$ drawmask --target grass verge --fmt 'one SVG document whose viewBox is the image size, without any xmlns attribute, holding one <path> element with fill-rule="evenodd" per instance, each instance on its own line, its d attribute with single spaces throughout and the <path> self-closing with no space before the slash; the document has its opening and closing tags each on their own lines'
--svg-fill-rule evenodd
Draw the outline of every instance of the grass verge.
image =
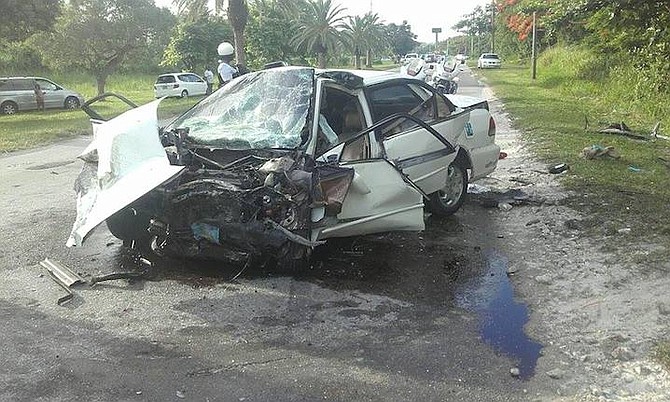
<svg viewBox="0 0 670 402">
<path fill-rule="evenodd" d="M 33 111 L 23 112 L 10 116 L 0 116 L 0 152 L 5 152 L 31 148 L 78 135 L 91 134 L 91 127 L 87 115 L 80 110 L 49 109 L 45 111 Z M 110 77 L 105 91 L 117 93 L 126 97 L 137 104 L 143 104 L 154 100 L 153 85 L 156 76 L 119 76 Z M 96 95 L 95 81 L 92 77 L 82 74 L 70 74 L 66 76 L 50 75 L 49 77 L 65 87 L 79 92 L 88 100 Z M 165 99 L 159 107 L 159 118 L 167 118 L 175 115 L 189 108 L 198 101 L 201 97 L 191 97 L 187 99 Z M 118 101 L 105 101 L 97 104 L 93 107 L 107 118 L 115 116 L 128 109 L 126 105 Z"/>
<path fill-rule="evenodd" d="M 668 370 L 670 370 L 670 341 L 666 341 L 658 344 L 656 350 L 655 359 L 661 364 Z"/>
<path fill-rule="evenodd" d="M 670 222 L 663 217 L 670 216 L 670 167 L 663 160 L 670 161 L 670 140 L 642 141 L 609 134 L 601 134 L 596 131 L 607 123 L 626 122 L 636 133 L 649 134 L 656 121 L 661 121 L 661 127 L 670 127 L 670 113 L 659 118 L 657 103 L 670 103 L 668 99 L 655 99 L 654 108 L 631 97 L 624 97 L 626 81 L 618 80 L 592 80 L 579 78 L 578 69 L 580 55 L 566 52 L 562 54 L 550 53 L 550 59 L 541 63 L 536 81 L 531 79 L 529 66 L 506 65 L 503 69 L 480 71 L 484 77 L 503 101 L 515 124 L 536 154 L 549 164 L 566 163 L 570 166 L 569 172 L 563 176 L 564 185 L 579 195 L 570 201 L 574 206 L 587 213 L 595 223 L 586 230 L 612 236 L 621 228 L 631 228 L 635 238 L 642 236 L 648 240 L 655 235 L 667 237 L 670 233 Z M 582 150 L 593 145 L 613 146 L 620 155 L 619 159 L 608 158 L 587 160 L 581 157 Z M 572 61 L 566 66 L 566 58 Z"/>
</svg>

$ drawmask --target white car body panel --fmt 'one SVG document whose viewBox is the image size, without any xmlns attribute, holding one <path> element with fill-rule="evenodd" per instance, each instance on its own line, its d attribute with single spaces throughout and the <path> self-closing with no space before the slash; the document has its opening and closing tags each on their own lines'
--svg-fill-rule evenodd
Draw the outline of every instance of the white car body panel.
<svg viewBox="0 0 670 402">
<path fill-rule="evenodd" d="M 342 166 L 354 168 L 355 172 L 354 180 L 344 201 L 341 212 L 337 216 L 338 222 L 329 226 L 313 229 L 312 239 L 319 240 L 334 237 L 344 237 L 363 234 L 399 230 L 421 230 L 425 228 L 423 218 L 423 202 L 421 193 L 406 183 L 402 177 L 392 165 L 385 160 L 379 159 L 350 163 Z"/>
<path fill-rule="evenodd" d="M 97 170 L 89 178 L 89 182 L 79 184 L 89 189 L 77 198 L 77 217 L 66 246 L 80 246 L 89 232 L 110 216 L 123 208 L 182 171 L 186 167 L 170 165 L 168 158 L 158 136 L 158 126 L 157 109 L 160 99 L 126 112 L 109 121 L 95 124 L 95 139 L 79 157 L 85 160 L 93 160 L 97 157 Z"/>
</svg>

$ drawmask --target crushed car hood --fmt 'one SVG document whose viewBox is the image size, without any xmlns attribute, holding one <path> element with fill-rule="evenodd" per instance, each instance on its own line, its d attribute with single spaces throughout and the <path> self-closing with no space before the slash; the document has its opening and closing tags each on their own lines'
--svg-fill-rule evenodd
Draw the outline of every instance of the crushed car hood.
<svg viewBox="0 0 670 402">
<path fill-rule="evenodd" d="M 116 212 L 122 209 L 153 189 L 182 171 L 185 167 L 171 165 L 159 138 L 157 110 L 160 99 L 126 112 L 111 120 L 97 124 L 94 128 L 94 140 L 79 157 L 84 163 L 82 173 L 75 184 L 77 195 L 77 216 L 66 246 L 80 246 L 90 231 Z"/>
</svg>

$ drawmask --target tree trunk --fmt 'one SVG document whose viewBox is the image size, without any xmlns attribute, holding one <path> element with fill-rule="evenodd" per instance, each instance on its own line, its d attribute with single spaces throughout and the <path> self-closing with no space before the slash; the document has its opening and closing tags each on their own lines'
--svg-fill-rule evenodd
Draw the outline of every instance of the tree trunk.
<svg viewBox="0 0 670 402">
<path fill-rule="evenodd" d="M 95 76 L 97 84 L 97 96 L 102 95 L 105 91 L 106 80 L 108 76 L 106 73 L 100 73 Z"/>
<path fill-rule="evenodd" d="M 236 62 L 242 65 L 246 65 L 245 56 L 245 37 L 244 28 L 239 31 L 234 31 L 234 40 L 235 46 Z"/>
<path fill-rule="evenodd" d="M 356 51 L 355 54 L 355 69 L 360 69 L 361 67 L 361 56 L 359 51 Z"/>
<path fill-rule="evenodd" d="M 366 54 L 366 66 L 367 68 L 371 68 L 372 66 L 372 51 L 369 49 L 367 49 Z"/>
<path fill-rule="evenodd" d="M 228 15 L 228 19 L 233 29 L 236 60 L 238 64 L 245 64 L 245 38 L 244 31 L 248 21 L 248 9 L 246 0 L 228 0 L 228 7 L 227 11 Z"/>
<path fill-rule="evenodd" d="M 325 52 L 319 52 L 318 55 L 318 67 L 322 69 L 326 68 L 326 56 Z"/>
</svg>

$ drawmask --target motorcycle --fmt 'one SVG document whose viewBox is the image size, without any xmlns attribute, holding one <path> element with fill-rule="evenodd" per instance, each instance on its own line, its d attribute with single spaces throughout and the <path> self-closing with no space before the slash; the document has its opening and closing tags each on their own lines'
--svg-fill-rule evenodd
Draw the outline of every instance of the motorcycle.
<svg viewBox="0 0 670 402">
<path fill-rule="evenodd" d="M 433 85 L 436 89 L 438 93 L 445 94 L 453 94 L 457 93 L 459 78 L 456 76 L 460 74 L 461 70 L 455 67 L 454 70 L 450 72 L 446 71 L 441 72 L 440 74 L 436 74 L 433 78 Z"/>
</svg>

